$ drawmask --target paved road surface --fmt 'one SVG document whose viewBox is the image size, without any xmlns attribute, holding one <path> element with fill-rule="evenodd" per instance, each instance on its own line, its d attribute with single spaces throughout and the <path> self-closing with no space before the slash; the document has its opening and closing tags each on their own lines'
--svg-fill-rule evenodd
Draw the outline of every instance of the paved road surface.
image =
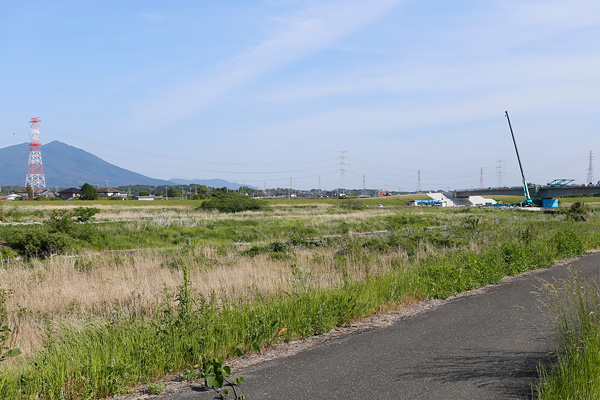
<svg viewBox="0 0 600 400">
<path fill-rule="evenodd" d="M 238 389 L 249 399 L 487 399 L 512 399 L 531 398 L 531 381 L 536 379 L 538 364 L 551 362 L 552 332 L 546 325 L 546 320 L 539 309 L 540 294 L 535 292 L 540 279 L 550 280 L 567 275 L 567 266 L 563 265 L 486 289 L 482 294 L 455 299 L 437 308 L 397 322 L 388 327 L 349 335 L 320 344 L 293 356 L 257 364 L 239 372 L 246 380 Z M 160 400 L 189 400 L 214 399 L 214 393 L 205 391 L 197 385 L 180 393 L 162 396 Z M 588 271 L 591 276 L 597 276 L 600 268 L 600 252 L 573 262 L 577 269 Z"/>
</svg>

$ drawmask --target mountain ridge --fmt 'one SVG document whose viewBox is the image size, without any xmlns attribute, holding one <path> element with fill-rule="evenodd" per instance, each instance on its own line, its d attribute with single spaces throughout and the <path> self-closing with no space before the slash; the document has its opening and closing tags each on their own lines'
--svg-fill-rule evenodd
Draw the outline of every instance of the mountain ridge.
<svg viewBox="0 0 600 400">
<path fill-rule="evenodd" d="M 106 180 L 111 187 L 133 185 L 147 185 L 151 186 L 185 184 L 183 179 L 164 180 L 150 177 L 116 166 L 89 152 L 59 141 L 53 141 L 41 147 L 46 185 L 50 188 L 57 188 L 79 187 L 85 183 L 104 185 Z M 0 185 L 4 186 L 15 185 L 24 185 L 26 176 L 29 153 L 29 143 L 24 143 L 0 148 Z M 189 181 L 195 185 L 195 181 L 219 182 L 221 188 L 225 186 L 236 190 L 240 185 L 218 179 Z"/>
</svg>

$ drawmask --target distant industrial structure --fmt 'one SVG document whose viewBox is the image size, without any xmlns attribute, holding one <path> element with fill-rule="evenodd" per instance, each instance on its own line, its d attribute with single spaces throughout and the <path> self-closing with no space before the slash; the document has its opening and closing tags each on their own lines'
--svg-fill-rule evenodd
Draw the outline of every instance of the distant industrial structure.
<svg viewBox="0 0 600 400">
<path fill-rule="evenodd" d="M 589 164 L 587 174 L 587 184 L 591 185 L 591 183 L 592 185 L 594 180 L 593 163 L 593 157 L 592 152 L 590 149 L 589 156 Z"/>
<path fill-rule="evenodd" d="M 34 194 L 43 191 L 46 187 L 45 177 L 42 160 L 39 124 L 41 122 L 40 118 L 35 117 L 30 120 L 31 129 L 30 134 L 31 141 L 29 145 L 30 150 L 28 162 L 27 173 L 25 183 L 25 188 L 30 187 Z"/>
</svg>

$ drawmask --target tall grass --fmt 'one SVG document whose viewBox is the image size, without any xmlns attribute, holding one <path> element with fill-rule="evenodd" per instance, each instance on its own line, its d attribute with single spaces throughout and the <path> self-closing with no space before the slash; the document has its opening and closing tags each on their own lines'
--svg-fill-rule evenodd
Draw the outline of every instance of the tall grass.
<svg viewBox="0 0 600 400">
<path fill-rule="evenodd" d="M 572 277 L 553 284 L 547 283 L 545 288 L 551 299 L 546 304 L 552 316 L 557 334 L 556 351 L 557 359 L 550 372 L 543 368 L 540 383 L 535 386 L 540 400 L 554 399 L 600 399 L 600 291 L 596 283 L 590 281 L 584 277 L 572 272 Z"/>
<path fill-rule="evenodd" d="M 362 279 L 349 273 L 349 268 L 373 262 L 378 255 L 396 245 L 393 238 L 382 239 L 364 238 L 349 239 L 338 249 L 339 259 L 334 257 L 332 267 L 339 269 L 340 281 L 325 287 L 316 287 L 310 284 L 311 277 L 296 267 L 292 267 L 289 288 L 279 294 L 233 297 L 215 292 L 207 296 L 192 290 L 189 265 L 181 264 L 181 282 L 175 290 L 166 290 L 153 312 L 137 315 L 125 311 L 108 319 L 90 316 L 76 324 L 60 326 L 49 338 L 42 349 L 16 365 L 0 370 L 0 398 L 25 399 L 33 397 L 74 399 L 104 397 L 110 394 L 127 392 L 132 385 L 196 365 L 211 356 L 224 356 L 241 343 L 246 350 L 256 343 L 263 347 L 280 340 L 288 340 L 324 332 L 355 319 L 384 309 L 395 308 L 409 300 L 428 298 L 443 298 L 465 290 L 497 282 L 504 276 L 551 265 L 553 259 L 582 254 L 584 249 L 582 237 L 573 228 L 556 226 L 554 232 L 537 234 L 535 240 L 526 241 L 514 236 L 502 237 L 475 252 L 457 246 L 436 252 L 420 239 L 421 258 L 396 256 L 405 261 L 374 275 L 366 265 L 362 265 Z M 471 223 L 465 227 L 465 234 L 476 236 L 478 227 Z M 276 336 L 283 327 L 288 329 L 282 336 Z"/>
</svg>

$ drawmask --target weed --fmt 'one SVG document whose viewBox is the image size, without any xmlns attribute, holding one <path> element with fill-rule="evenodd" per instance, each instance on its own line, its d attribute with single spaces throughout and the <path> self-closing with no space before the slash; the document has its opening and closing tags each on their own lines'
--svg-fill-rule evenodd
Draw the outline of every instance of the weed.
<svg viewBox="0 0 600 400">
<path fill-rule="evenodd" d="M 8 325 L 8 315 L 6 305 L 6 301 L 11 292 L 0 288 L 0 362 L 4 361 L 5 359 L 19 355 L 21 352 L 19 348 L 12 348 L 8 347 L 9 337 L 11 331 Z"/>
<path fill-rule="evenodd" d="M 548 299 L 545 305 L 558 336 L 556 347 L 557 360 L 550 371 L 541 366 L 541 379 L 534 387 L 540 400 L 564 399 L 568 398 L 579 399 L 595 399 L 600 398 L 600 345 L 600 291 L 597 285 L 571 270 L 571 277 L 554 283 L 545 282 L 544 289 Z"/>
<path fill-rule="evenodd" d="M 202 373 L 199 369 L 201 366 L 196 365 L 195 368 L 189 369 L 185 369 L 177 374 L 178 378 L 178 380 L 183 382 L 188 381 L 188 382 L 195 381 L 201 378 L 202 377 Z"/>
<path fill-rule="evenodd" d="M 159 395 L 165 392 L 165 387 L 163 384 L 159 383 L 153 383 L 149 384 L 147 389 L 147 393 L 151 395 Z"/>
<path fill-rule="evenodd" d="M 230 393 L 229 389 L 223 387 L 226 383 L 231 389 L 236 400 L 240 400 L 244 399 L 244 395 L 238 394 L 236 388 L 237 385 L 243 383 L 244 379 L 243 377 L 231 377 L 231 370 L 229 366 L 223 364 L 223 359 L 218 357 L 210 357 L 205 364 L 203 370 L 204 383 L 206 387 L 211 388 L 215 390 L 219 399 L 226 399 Z"/>
</svg>

